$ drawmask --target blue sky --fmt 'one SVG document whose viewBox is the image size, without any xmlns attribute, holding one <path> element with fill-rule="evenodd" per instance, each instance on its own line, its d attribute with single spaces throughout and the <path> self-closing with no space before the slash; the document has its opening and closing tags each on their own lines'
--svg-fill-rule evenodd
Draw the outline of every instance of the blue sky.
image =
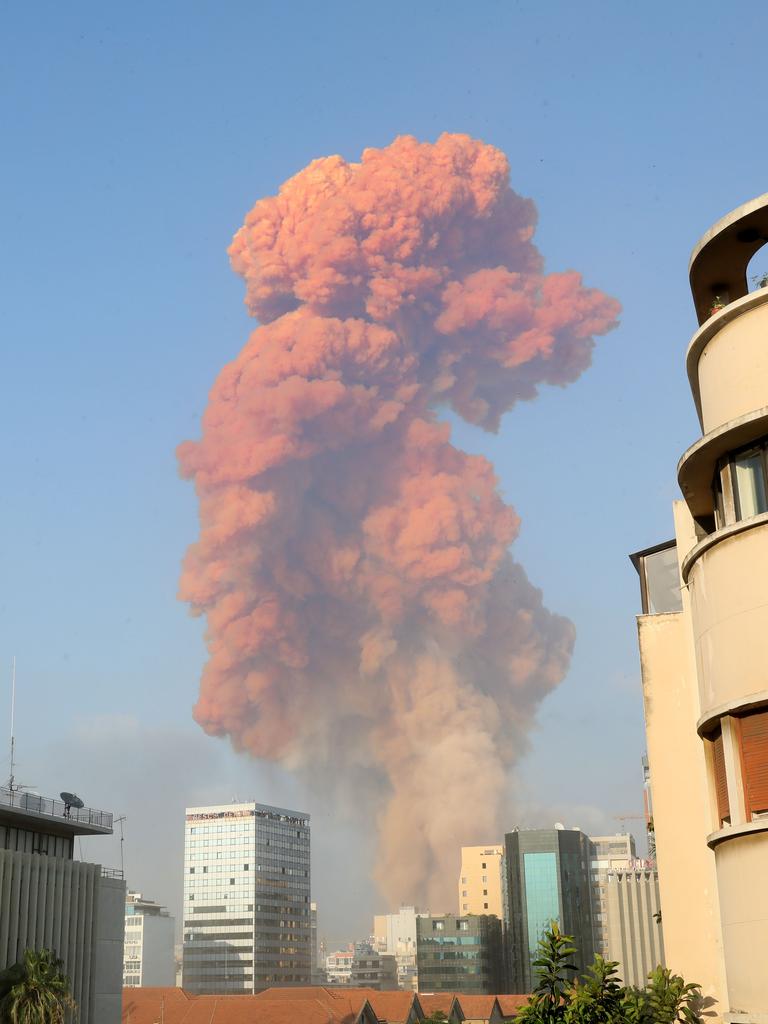
<svg viewBox="0 0 768 1024">
<path fill-rule="evenodd" d="M 350 159 L 405 132 L 430 141 L 444 131 L 466 131 L 502 148 L 511 159 L 513 188 L 535 199 L 541 217 L 537 240 L 551 271 L 573 267 L 624 304 L 621 327 L 599 342 L 593 367 L 579 382 L 512 411 L 495 437 L 456 423 L 455 442 L 493 458 L 504 494 L 524 519 L 515 552 L 552 609 L 572 617 L 579 637 L 570 675 L 543 709 L 533 747 L 516 778 L 522 824 L 549 823 L 555 814 L 591 830 L 618 825 L 611 816 L 640 811 L 643 732 L 634 620 L 639 589 L 626 553 L 670 536 L 676 460 L 698 433 L 682 359 L 695 323 L 686 277 L 689 249 L 713 220 L 766 188 L 763 81 L 765 16 L 756 4 L 454 3 L 231 3 L 5 4 L 0 9 L 0 181 L 0 360 L 3 500 L 0 504 L 0 722 L 8 718 L 11 656 L 19 658 L 18 776 L 48 792 L 75 787 L 90 802 L 125 814 L 128 882 L 176 908 L 180 897 L 181 815 L 184 803 L 252 795 L 269 802 L 309 801 L 296 782 L 272 767 L 249 764 L 199 732 L 190 717 L 203 655 L 200 626 L 175 599 L 180 556 L 197 531 L 194 494 L 177 476 L 174 448 L 196 434 L 209 387 L 253 327 L 242 306 L 242 284 L 229 269 L 225 248 L 249 207 L 314 157 L 337 152 Z M 360 830 L 313 802 L 316 892 L 331 940 L 366 932 L 375 905 L 365 853 L 350 865 L 347 849 Z M 115 863 L 118 850 L 94 845 L 86 854 Z"/>
</svg>

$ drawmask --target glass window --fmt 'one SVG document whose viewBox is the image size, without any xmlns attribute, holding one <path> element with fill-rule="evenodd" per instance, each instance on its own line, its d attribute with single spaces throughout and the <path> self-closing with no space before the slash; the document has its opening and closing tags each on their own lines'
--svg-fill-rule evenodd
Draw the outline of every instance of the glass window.
<svg viewBox="0 0 768 1024">
<path fill-rule="evenodd" d="M 646 555 L 643 560 L 645 574 L 647 605 L 646 614 L 657 614 L 680 611 L 681 607 L 680 582 L 676 546 L 676 544 Z"/>
<path fill-rule="evenodd" d="M 737 508 L 737 517 L 741 520 L 768 511 L 768 502 L 766 494 L 766 487 L 763 452 L 761 448 L 754 448 L 733 458 L 734 486 Z"/>
</svg>

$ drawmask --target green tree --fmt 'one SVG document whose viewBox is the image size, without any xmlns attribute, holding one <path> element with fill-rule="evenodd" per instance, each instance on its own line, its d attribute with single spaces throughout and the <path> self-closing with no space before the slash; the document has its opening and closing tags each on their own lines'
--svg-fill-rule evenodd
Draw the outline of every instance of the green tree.
<svg viewBox="0 0 768 1024">
<path fill-rule="evenodd" d="M 674 974 L 668 969 L 658 966 L 649 976 L 649 983 L 644 990 L 634 989 L 626 989 L 623 1001 L 624 1011 L 628 1024 L 702 1024 L 702 996 L 700 986 L 692 983 L 686 984 L 683 978 Z"/>
<path fill-rule="evenodd" d="M 567 994 L 566 1024 L 610 1024 L 617 1021 L 624 1021 L 622 1002 L 624 991 L 619 982 L 617 970 L 618 962 L 605 960 L 602 956 L 596 955 L 593 963 L 587 970 L 583 979 L 577 979 Z"/>
<path fill-rule="evenodd" d="M 531 1024 L 551 1024 L 564 1019 L 568 1001 L 567 996 L 572 984 L 566 972 L 576 972 L 579 968 L 569 960 L 577 951 L 572 938 L 562 934 L 556 920 L 551 922 L 538 944 L 537 956 L 532 965 L 537 968 L 538 980 L 528 1005 L 518 1015 L 518 1020 Z"/>
<path fill-rule="evenodd" d="M 69 980 L 63 971 L 63 964 L 50 949 L 26 949 L 21 961 L 0 972 L 0 1023 L 5 1024 L 64 1024 L 70 1011 L 76 1011 L 76 1004 L 71 994 Z"/>
<path fill-rule="evenodd" d="M 556 921 L 552 923 L 538 944 L 538 955 L 533 965 L 539 970 L 539 981 L 527 1004 L 518 1015 L 519 1024 L 636 1024 L 703 1024 L 701 991 L 698 985 L 685 983 L 684 979 L 661 967 L 657 967 L 649 976 L 648 984 L 643 988 L 622 986 L 617 975 L 618 964 L 598 956 L 580 979 L 569 981 L 565 972 L 575 972 L 579 969 L 569 961 L 576 951 L 571 937 L 562 935 Z"/>
</svg>

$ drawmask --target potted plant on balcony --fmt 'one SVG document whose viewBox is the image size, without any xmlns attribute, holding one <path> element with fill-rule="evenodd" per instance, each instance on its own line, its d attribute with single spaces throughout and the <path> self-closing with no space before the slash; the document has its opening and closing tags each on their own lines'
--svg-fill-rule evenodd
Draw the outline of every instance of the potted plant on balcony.
<svg viewBox="0 0 768 1024">
<path fill-rule="evenodd" d="M 712 304 L 710 308 L 709 315 L 712 316 L 724 308 L 726 304 L 720 296 L 715 296 L 713 300 Z"/>
</svg>

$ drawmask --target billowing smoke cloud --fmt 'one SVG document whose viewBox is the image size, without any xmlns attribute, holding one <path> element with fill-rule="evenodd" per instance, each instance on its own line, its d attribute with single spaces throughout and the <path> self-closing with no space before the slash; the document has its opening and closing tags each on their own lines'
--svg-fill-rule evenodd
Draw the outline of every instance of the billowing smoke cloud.
<svg viewBox="0 0 768 1024">
<path fill-rule="evenodd" d="M 521 756 L 537 705 L 566 672 L 574 637 L 573 625 L 543 608 L 540 594 L 507 552 L 520 524 L 514 511 L 502 502 L 490 462 L 452 447 L 449 426 L 437 421 L 441 407 L 491 431 L 516 401 L 534 399 L 541 384 L 567 385 L 589 366 L 594 336 L 614 327 L 619 303 L 583 285 L 577 272 L 544 275 L 542 258 L 532 241 L 537 211 L 509 188 L 507 159 L 500 151 L 466 136 L 445 134 L 433 145 L 405 136 L 351 164 L 337 156 L 316 160 L 251 210 L 229 249 L 233 267 L 245 279 L 247 307 L 261 324 L 213 386 L 200 440 L 179 446 L 182 474 L 196 481 L 202 533 L 186 557 L 180 596 L 207 618 L 209 655 L 194 716 L 209 733 L 230 736 L 235 746 L 356 793 L 378 816 L 376 877 L 386 898 L 452 907 L 458 845 L 499 839 L 507 769 Z"/>
</svg>

